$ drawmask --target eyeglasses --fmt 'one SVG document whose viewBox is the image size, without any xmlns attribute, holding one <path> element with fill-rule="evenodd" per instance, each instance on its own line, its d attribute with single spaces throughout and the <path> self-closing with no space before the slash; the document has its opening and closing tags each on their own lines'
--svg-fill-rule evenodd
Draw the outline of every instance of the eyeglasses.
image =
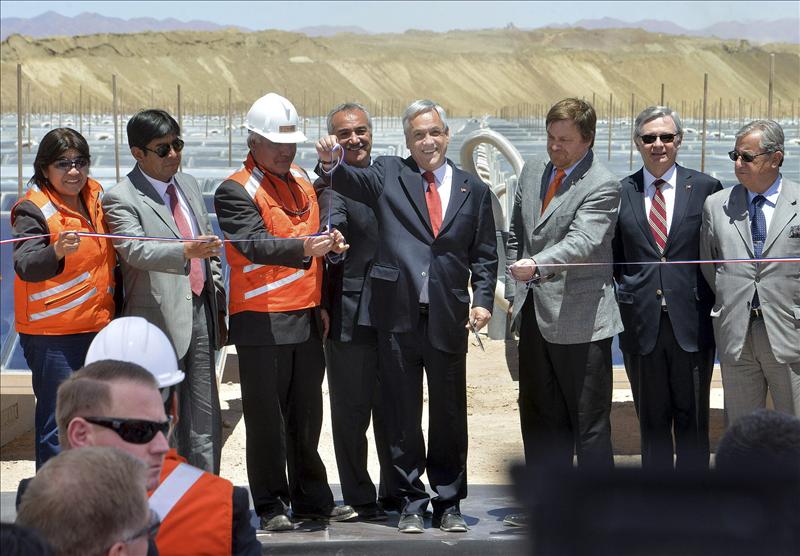
<svg viewBox="0 0 800 556">
<path fill-rule="evenodd" d="M 170 149 L 173 149 L 177 154 L 183 150 L 185 144 L 183 140 L 177 138 L 170 143 L 165 143 L 158 145 L 155 149 L 151 149 L 145 146 L 143 150 L 152 152 L 156 154 L 159 158 L 164 158 L 170 153 Z"/>
<path fill-rule="evenodd" d="M 744 163 L 750 163 L 754 161 L 757 157 L 762 155 L 771 154 L 771 151 L 767 151 L 760 153 L 756 154 L 752 154 L 747 152 L 741 152 L 733 150 L 728 152 L 728 156 L 732 161 L 736 162 L 738 158 L 741 158 Z"/>
<path fill-rule="evenodd" d="M 83 157 L 79 157 L 74 159 L 66 159 L 66 158 L 57 160 L 52 164 L 55 168 L 61 171 L 67 172 L 74 168 L 81 170 L 85 168 L 89 165 L 89 160 Z"/>
<path fill-rule="evenodd" d="M 150 509 L 149 517 L 147 525 L 135 533 L 124 540 L 122 542 L 127 544 L 139 538 L 147 536 L 148 539 L 153 540 L 158 534 L 161 524 L 161 520 L 157 512 L 151 509 Z"/>
<path fill-rule="evenodd" d="M 658 139 L 660 139 L 662 143 L 667 144 L 673 142 L 677 134 L 662 134 L 660 135 L 641 135 L 640 138 L 644 144 L 653 144 Z"/>
<path fill-rule="evenodd" d="M 173 426 L 171 415 L 167 420 L 163 422 L 135 419 L 123 419 L 100 417 L 83 417 L 88 422 L 100 426 L 111 429 L 115 432 L 125 441 L 134 444 L 145 444 L 151 441 L 159 432 L 163 433 L 166 438 L 170 436 Z"/>
</svg>

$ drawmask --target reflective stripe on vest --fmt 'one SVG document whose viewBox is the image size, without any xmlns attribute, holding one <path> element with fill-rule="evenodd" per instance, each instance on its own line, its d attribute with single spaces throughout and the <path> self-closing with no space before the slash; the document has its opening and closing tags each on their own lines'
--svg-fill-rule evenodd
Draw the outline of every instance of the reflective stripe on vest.
<svg viewBox="0 0 800 556">
<path fill-rule="evenodd" d="M 92 288 L 91 290 L 78 298 L 70 302 L 55 308 L 43 311 L 38 313 L 34 313 L 29 316 L 29 321 L 36 321 L 48 317 L 54 316 L 74 308 L 84 303 L 97 293 L 97 288 Z"/>
<path fill-rule="evenodd" d="M 29 301 L 36 301 L 67 290 L 81 282 L 85 281 L 91 277 L 90 273 L 88 271 L 69 281 L 49 289 L 29 296 Z"/>
<path fill-rule="evenodd" d="M 156 512 L 163 522 L 169 513 L 175 505 L 200 478 L 204 472 L 200 469 L 181 462 L 157 488 L 149 498 L 149 502 L 150 508 Z"/>
<path fill-rule="evenodd" d="M 281 279 L 244 293 L 244 299 L 250 299 L 254 297 L 268 292 L 300 279 L 305 273 L 305 271 L 301 269 L 294 273 Z"/>
</svg>

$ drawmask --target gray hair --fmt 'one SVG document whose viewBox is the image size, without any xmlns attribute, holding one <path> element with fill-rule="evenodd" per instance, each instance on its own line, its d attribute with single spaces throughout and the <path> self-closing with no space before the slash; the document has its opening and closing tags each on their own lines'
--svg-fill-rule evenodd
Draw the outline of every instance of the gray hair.
<svg viewBox="0 0 800 556">
<path fill-rule="evenodd" d="M 115 448 L 107 447 L 87 447 L 73 450 L 66 450 L 50 460 L 37 472 L 22 497 L 16 523 L 38 530 L 59 556 L 100 556 L 117 542 L 122 542 L 141 531 L 149 513 L 146 488 L 146 466 L 135 457 Z"/>
<path fill-rule="evenodd" d="M 446 132 L 449 128 L 446 119 L 446 113 L 442 106 L 430 100 L 423 99 L 413 101 L 406 109 L 402 119 L 402 121 L 404 132 L 407 136 L 410 130 L 410 121 L 420 114 L 429 111 L 436 111 L 445 127 Z"/>
<path fill-rule="evenodd" d="M 666 106 L 655 105 L 646 108 L 636 117 L 634 126 L 636 138 L 640 137 L 642 128 L 645 124 L 655 119 L 663 117 L 667 117 L 671 118 L 675 125 L 676 131 L 676 135 L 683 136 L 683 130 L 680 119 L 677 112 Z"/>
<path fill-rule="evenodd" d="M 365 114 L 368 128 L 372 131 L 372 126 L 371 117 L 366 107 L 360 103 L 352 102 L 348 102 L 337 105 L 327 114 L 327 130 L 329 134 L 334 134 L 333 119 L 337 113 L 357 110 L 362 112 Z"/>
<path fill-rule="evenodd" d="M 784 133 L 780 125 L 773 120 L 759 119 L 746 124 L 736 133 L 735 137 L 737 141 L 743 137 L 756 132 L 760 133 L 759 147 L 767 152 L 780 152 L 785 155 L 784 144 Z"/>
</svg>

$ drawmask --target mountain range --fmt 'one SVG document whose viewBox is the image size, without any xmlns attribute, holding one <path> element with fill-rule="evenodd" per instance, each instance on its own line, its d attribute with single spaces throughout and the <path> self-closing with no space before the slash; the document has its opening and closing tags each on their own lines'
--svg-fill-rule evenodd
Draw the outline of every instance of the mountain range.
<svg viewBox="0 0 800 556">
<path fill-rule="evenodd" d="M 200 20 L 182 21 L 172 18 L 165 19 L 141 18 L 124 19 L 86 12 L 71 17 L 49 11 L 30 18 L 0 18 L 0 41 L 13 34 L 19 34 L 37 38 L 59 36 L 75 36 L 104 33 L 127 33 L 179 31 L 211 31 L 232 28 L 245 32 L 255 31 L 241 26 L 227 26 Z M 726 39 L 741 39 L 756 43 L 781 42 L 800 45 L 800 17 L 773 20 L 719 22 L 701 29 L 688 29 L 669 21 L 653 19 L 628 22 L 613 18 L 585 19 L 568 24 L 549 25 L 550 29 L 576 27 L 587 29 L 637 28 L 656 33 Z M 299 28 L 293 31 L 312 37 L 328 37 L 343 33 L 350 33 L 364 35 L 373 33 L 359 26 L 333 26 L 320 25 Z"/>
</svg>

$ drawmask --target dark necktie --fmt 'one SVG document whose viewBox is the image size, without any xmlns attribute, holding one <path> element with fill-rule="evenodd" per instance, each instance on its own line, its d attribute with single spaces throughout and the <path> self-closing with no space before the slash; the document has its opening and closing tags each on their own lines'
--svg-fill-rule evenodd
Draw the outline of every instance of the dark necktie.
<svg viewBox="0 0 800 556">
<path fill-rule="evenodd" d="M 761 258 L 767 233 L 765 216 L 762 207 L 766 200 L 763 195 L 756 195 L 752 201 L 751 224 L 751 232 L 755 258 Z M 755 308 L 761 307 L 757 290 L 753 297 L 751 307 Z"/>
<path fill-rule="evenodd" d="M 661 189 L 662 185 L 666 183 L 665 180 L 657 179 L 652 183 L 656 190 L 652 200 L 650 211 L 648 217 L 649 223 L 653 237 L 659 249 L 659 254 L 663 254 L 667 239 L 667 215 L 665 198 Z"/>
<path fill-rule="evenodd" d="M 554 196 L 566 176 L 566 172 L 562 169 L 558 168 L 552 181 L 549 186 L 545 196 L 542 204 L 541 213 L 543 214 L 546 208 Z"/>
<path fill-rule="evenodd" d="M 430 221 L 434 237 L 438 236 L 442 221 L 442 211 L 441 200 L 435 182 L 435 176 L 431 171 L 425 171 L 422 176 L 427 181 L 426 198 Z"/>
<path fill-rule="evenodd" d="M 166 192 L 169 197 L 171 211 L 181 236 L 186 239 L 194 238 L 191 227 L 180 205 L 177 192 L 173 183 L 168 185 Z M 190 261 L 190 272 L 189 276 L 191 288 L 195 295 L 200 295 L 204 287 L 204 279 L 201 264 L 201 260 L 193 257 Z"/>
</svg>

